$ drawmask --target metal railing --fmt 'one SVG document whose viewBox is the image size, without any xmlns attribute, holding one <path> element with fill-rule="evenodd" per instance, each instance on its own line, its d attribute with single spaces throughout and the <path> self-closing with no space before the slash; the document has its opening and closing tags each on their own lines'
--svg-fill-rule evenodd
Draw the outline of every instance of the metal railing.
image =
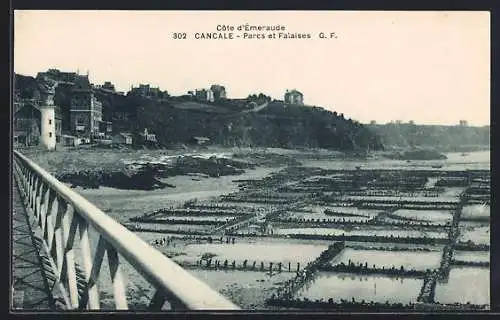
<svg viewBox="0 0 500 320">
<path fill-rule="evenodd" d="M 84 198 L 72 190 L 18 151 L 14 151 L 14 174 L 28 214 L 35 218 L 41 230 L 43 246 L 48 253 L 50 264 L 55 274 L 56 283 L 63 297 L 66 309 L 100 309 L 101 305 L 98 283 L 103 260 L 106 253 L 112 284 L 115 309 L 128 309 L 125 280 L 122 273 L 123 258 L 154 287 L 155 292 L 149 303 L 149 310 L 160 310 L 167 300 L 173 310 L 199 309 L 236 310 L 240 308 L 199 280 L 127 229 Z M 84 285 L 82 289 L 78 282 L 76 269 L 81 267 L 74 261 L 77 253 L 83 265 Z M 91 250 L 89 232 L 90 227 L 96 230 L 99 236 L 95 251 Z M 79 244 L 79 252 L 74 250 Z"/>
</svg>

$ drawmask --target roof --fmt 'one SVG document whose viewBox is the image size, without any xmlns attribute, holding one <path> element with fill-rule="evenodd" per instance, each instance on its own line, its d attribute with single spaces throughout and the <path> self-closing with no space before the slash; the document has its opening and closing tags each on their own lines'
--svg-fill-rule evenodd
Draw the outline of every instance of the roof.
<svg viewBox="0 0 500 320">
<path fill-rule="evenodd" d="M 211 139 L 207 137 L 193 137 L 194 139 L 199 140 L 203 140 L 207 141 Z"/>
<path fill-rule="evenodd" d="M 210 88 L 212 89 L 221 90 L 225 90 L 225 87 L 222 85 L 216 84 L 212 84 Z"/>
<path fill-rule="evenodd" d="M 131 135 L 133 134 L 129 133 L 122 132 L 114 135 L 116 136 L 131 137 L 133 136 Z"/>
<path fill-rule="evenodd" d="M 75 84 L 73 88 L 71 89 L 74 91 L 91 91 L 91 86 L 88 76 L 77 75 L 75 79 Z"/>
<path fill-rule="evenodd" d="M 287 90 L 286 94 L 296 94 L 303 95 L 302 93 L 295 89 L 292 90 L 288 91 Z"/>
<path fill-rule="evenodd" d="M 79 137 L 76 136 L 65 134 L 60 135 L 64 138 L 71 138 L 76 139 Z"/>
</svg>

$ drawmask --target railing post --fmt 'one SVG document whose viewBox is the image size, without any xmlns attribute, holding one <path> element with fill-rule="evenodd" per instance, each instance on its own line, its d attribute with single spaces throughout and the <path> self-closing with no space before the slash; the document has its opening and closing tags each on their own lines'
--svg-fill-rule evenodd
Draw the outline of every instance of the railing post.
<svg viewBox="0 0 500 320">
<path fill-rule="evenodd" d="M 37 213 L 36 210 L 36 200 L 37 194 L 39 187 L 40 182 L 39 178 L 35 173 L 33 183 L 31 190 L 31 208 L 33 212 L 35 217 L 38 219 Z"/>
<path fill-rule="evenodd" d="M 18 179 L 16 180 L 19 187 L 24 191 L 25 187 L 25 184 L 23 172 L 23 168 L 19 165 L 18 161 L 14 158 L 13 163 L 13 173 Z"/>
<path fill-rule="evenodd" d="M 62 217 L 63 211 L 59 210 L 58 199 L 55 195 L 52 203 L 51 218 L 52 221 L 55 217 L 55 221 L 53 224 L 53 232 L 54 236 L 51 238 L 55 238 L 55 250 L 56 256 L 54 260 L 56 261 L 59 273 L 58 277 L 61 278 L 63 270 L 64 252 L 65 247 L 64 242 L 62 228 Z M 52 249 L 52 245 L 48 247 Z"/>
<path fill-rule="evenodd" d="M 154 311 L 161 311 L 161 309 L 166 301 L 164 293 L 163 294 L 162 290 L 157 289 L 154 294 L 150 302 L 149 306 L 149 310 Z"/>
<path fill-rule="evenodd" d="M 85 274 L 85 281 L 87 285 L 86 292 L 86 301 L 80 301 L 86 304 L 88 309 L 100 309 L 99 293 L 95 281 L 95 279 L 98 275 L 104 254 L 105 248 L 102 243 L 101 236 L 97 247 L 96 258 L 93 262 L 92 260 L 88 230 L 89 227 L 87 222 L 83 219 L 79 219 L 80 241 Z"/>
<path fill-rule="evenodd" d="M 50 211 L 48 210 L 49 204 L 50 189 L 47 185 L 47 190 L 43 193 L 43 183 L 42 188 L 40 195 L 39 205 L 40 219 L 41 224 L 40 224 L 42 231 L 42 235 L 47 242 L 50 250 L 53 238 L 53 233 L 54 225 L 52 221 L 52 216 Z"/>
<path fill-rule="evenodd" d="M 14 161 L 13 168 L 13 175 L 14 173 L 13 180 L 15 184 L 17 181 L 17 185 L 19 185 L 19 182 L 21 178 L 21 189 L 23 189 L 22 187 L 23 179 L 22 181 L 22 176 L 19 172 L 19 166 L 16 161 L 15 163 Z"/>
<path fill-rule="evenodd" d="M 78 308 L 78 294 L 76 274 L 74 258 L 74 249 L 73 251 L 74 242 L 77 226 L 77 220 L 73 215 L 74 209 L 70 204 L 66 203 L 66 210 L 65 210 L 62 218 L 63 242 L 65 245 L 64 251 L 65 253 L 66 277 L 68 281 L 69 295 L 72 308 Z M 63 272 L 62 268 L 60 272 Z"/>
<path fill-rule="evenodd" d="M 26 167 L 22 166 L 18 161 L 17 165 L 21 170 L 22 174 L 22 178 L 23 188 L 25 195 L 29 187 L 29 173 Z"/>
<path fill-rule="evenodd" d="M 25 189 L 26 195 L 26 197 L 27 207 L 31 207 L 31 193 L 33 174 L 32 176 L 31 172 L 28 172 L 27 178 L 27 188 Z"/>
<path fill-rule="evenodd" d="M 43 189 L 44 185 L 42 179 L 40 178 L 36 179 L 38 180 L 37 190 L 35 192 L 35 212 L 36 216 L 38 219 L 39 225 L 41 226 L 42 217 L 41 216 L 41 209 L 40 211 L 42 198 L 43 193 Z M 43 232 L 43 227 L 42 229 L 42 234 Z"/>
<path fill-rule="evenodd" d="M 27 168 L 23 165 L 22 165 L 20 161 L 16 161 L 16 163 L 17 167 L 21 170 L 22 176 L 23 188 L 25 192 L 26 192 L 28 185 L 29 172 L 28 172 Z"/>
<path fill-rule="evenodd" d="M 121 271 L 120 263 L 118 254 L 115 249 L 107 242 L 107 250 L 108 261 L 113 288 L 114 292 L 114 297 L 116 309 L 128 309 L 128 303 L 127 305 L 125 286 Z"/>
<path fill-rule="evenodd" d="M 17 163 L 18 162 L 14 160 L 13 165 L 13 174 L 15 178 L 16 176 L 20 178 L 20 180 L 15 180 L 21 182 L 21 187 L 23 187 L 23 181 L 20 167 L 19 166 Z M 19 186 L 19 183 L 18 184 Z"/>
<path fill-rule="evenodd" d="M 35 208 L 35 204 L 36 192 L 38 185 L 38 178 L 33 172 L 29 190 L 29 207 L 33 212 L 35 217 L 38 218 L 36 215 Z"/>
<path fill-rule="evenodd" d="M 44 223 L 44 228 L 41 229 L 44 234 L 45 240 L 47 241 L 47 245 L 52 254 L 52 251 L 55 233 L 55 225 L 56 221 L 52 218 L 57 218 L 57 202 L 54 208 L 54 201 L 56 201 L 56 196 L 51 194 L 49 187 L 45 193 L 44 200 L 41 206 L 42 210 L 45 216 Z M 58 257 L 53 255 L 51 256 L 57 264 L 57 267 L 60 268 L 61 266 L 58 262 Z"/>
</svg>

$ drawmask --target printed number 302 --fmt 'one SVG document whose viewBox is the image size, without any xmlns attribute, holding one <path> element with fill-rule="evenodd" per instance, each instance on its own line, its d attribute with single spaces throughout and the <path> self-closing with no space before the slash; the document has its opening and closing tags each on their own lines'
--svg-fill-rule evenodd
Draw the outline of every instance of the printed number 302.
<svg viewBox="0 0 500 320">
<path fill-rule="evenodd" d="M 187 39 L 187 34 L 185 33 L 173 33 L 173 39 Z"/>
</svg>

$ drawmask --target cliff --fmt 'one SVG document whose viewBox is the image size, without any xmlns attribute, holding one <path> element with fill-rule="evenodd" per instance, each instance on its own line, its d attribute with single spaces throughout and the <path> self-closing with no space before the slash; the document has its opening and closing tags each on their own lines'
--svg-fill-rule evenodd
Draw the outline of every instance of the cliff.
<svg viewBox="0 0 500 320">
<path fill-rule="evenodd" d="M 290 148 L 299 147 L 309 147 L 348 151 L 353 150 L 376 150 L 384 148 L 378 138 L 368 127 L 350 119 L 345 119 L 343 115 L 317 107 L 293 105 L 287 105 L 278 101 L 269 101 L 265 106 L 262 102 L 269 97 L 258 96 L 234 100 L 228 99 L 213 103 L 200 103 L 188 97 L 170 97 L 160 100 L 154 100 L 134 95 L 121 95 L 108 90 L 94 88 L 96 98 L 103 103 L 103 119 L 113 121 L 113 132 L 129 131 L 137 133 L 145 128 L 156 134 L 159 144 L 163 146 L 189 143 L 195 136 L 208 137 L 212 143 L 224 146 L 257 146 Z M 65 130 L 69 129 L 69 110 L 71 95 L 71 84 L 57 86 L 54 100 L 64 113 L 63 126 Z M 36 83 L 35 78 L 16 75 L 16 86 L 24 96 L 31 94 Z"/>
<path fill-rule="evenodd" d="M 270 102 L 268 106 L 256 112 L 244 112 L 226 107 L 224 112 L 215 112 L 211 109 L 180 109 L 169 103 L 160 104 L 156 103 L 144 103 L 138 108 L 137 121 L 139 127 L 146 127 L 157 134 L 159 141 L 165 143 L 185 143 L 194 136 L 202 136 L 210 138 L 212 143 L 227 146 L 257 146 L 290 148 L 299 147 L 315 147 L 339 150 L 370 150 L 383 148 L 376 135 L 363 125 L 353 120 L 347 120 L 341 115 L 317 107 L 297 106 L 287 106 L 279 102 Z"/>
<path fill-rule="evenodd" d="M 403 124 L 367 125 L 374 133 L 380 136 L 381 141 L 385 147 L 407 148 L 411 147 L 422 148 L 437 148 L 443 151 L 455 151 L 460 152 L 471 151 L 488 148 L 490 144 L 490 126 L 485 126 L 481 127 L 461 126 L 425 125 L 418 125 L 406 123 Z"/>
</svg>

